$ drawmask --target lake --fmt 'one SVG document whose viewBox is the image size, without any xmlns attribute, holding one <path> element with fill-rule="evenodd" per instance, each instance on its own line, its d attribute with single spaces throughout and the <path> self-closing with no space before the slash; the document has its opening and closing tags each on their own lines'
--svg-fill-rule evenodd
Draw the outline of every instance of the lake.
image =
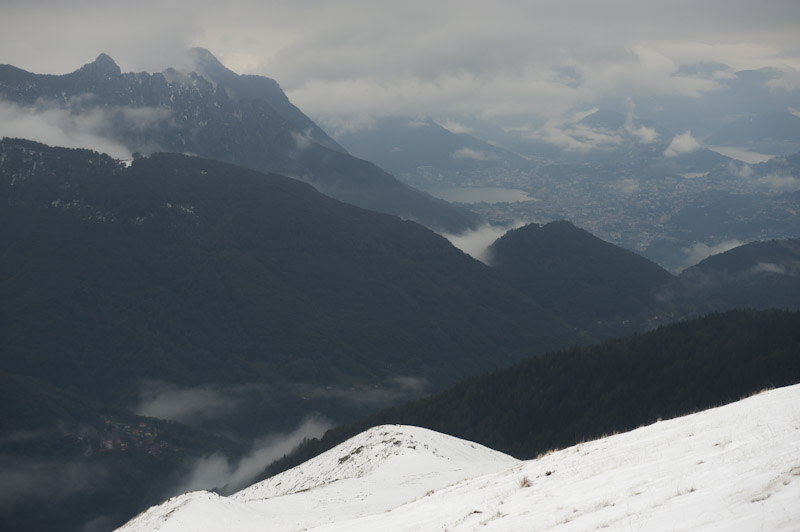
<svg viewBox="0 0 800 532">
<path fill-rule="evenodd" d="M 749 150 L 745 148 L 721 146 L 708 146 L 707 148 L 720 154 L 749 164 L 755 164 L 764 162 L 776 156 L 775 155 L 763 154 Z"/>
</svg>

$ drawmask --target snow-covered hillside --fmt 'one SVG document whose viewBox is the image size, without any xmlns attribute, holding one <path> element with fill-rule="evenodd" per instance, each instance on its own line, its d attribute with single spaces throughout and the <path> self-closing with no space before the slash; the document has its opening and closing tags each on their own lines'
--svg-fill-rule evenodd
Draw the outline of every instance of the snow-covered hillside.
<svg viewBox="0 0 800 532">
<path fill-rule="evenodd" d="M 425 429 L 407 426 L 380 426 L 371 429 L 301 465 L 225 498 L 205 491 L 189 493 L 173 498 L 141 515 L 120 529 L 126 531 L 248 531 L 266 528 L 277 531 L 304 530 L 318 525 L 386 512 L 460 481 L 493 472 L 503 471 L 520 462 L 511 457 L 473 443 Z"/>
<path fill-rule="evenodd" d="M 800 385 L 766 392 L 733 404 L 585 443 L 525 463 L 472 443 L 419 428 L 403 426 L 379 426 L 298 467 L 226 498 L 207 492 L 187 493 L 154 507 L 122 527 L 120 531 L 288 531 L 292 530 L 339 531 L 485 530 L 502 531 L 535 530 L 580 531 L 587 530 L 800 530 Z"/>
</svg>

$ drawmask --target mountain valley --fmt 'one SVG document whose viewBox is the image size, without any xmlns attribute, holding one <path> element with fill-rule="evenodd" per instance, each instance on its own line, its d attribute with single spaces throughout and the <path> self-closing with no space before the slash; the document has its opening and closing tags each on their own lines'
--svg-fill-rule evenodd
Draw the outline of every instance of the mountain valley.
<svg viewBox="0 0 800 532">
<path fill-rule="evenodd" d="M 674 526 L 715 530 L 761 518 L 773 529 L 788 529 L 799 519 L 786 502 L 797 495 L 795 464 L 790 461 L 796 426 L 796 383 L 800 382 L 800 145 L 797 95 L 777 70 L 735 71 L 723 65 L 705 65 L 726 97 L 598 100 L 593 108 L 519 127 L 475 117 L 396 114 L 389 108 L 323 129 L 288 99 L 304 89 L 256 74 L 237 74 L 204 48 L 190 48 L 184 61 L 157 72 L 125 72 L 106 54 L 66 75 L 37 74 L 0 64 L 0 128 L 0 185 L 0 529 L 86 532 L 126 531 L 224 529 L 336 530 L 445 528 L 518 530 L 533 519 L 557 530 Z M 738 463 L 748 498 L 725 488 L 715 503 L 726 463 Z M 460 204 L 434 197 L 446 190 L 470 192 Z M 714 410 L 771 387 L 778 389 Z"/>
</svg>

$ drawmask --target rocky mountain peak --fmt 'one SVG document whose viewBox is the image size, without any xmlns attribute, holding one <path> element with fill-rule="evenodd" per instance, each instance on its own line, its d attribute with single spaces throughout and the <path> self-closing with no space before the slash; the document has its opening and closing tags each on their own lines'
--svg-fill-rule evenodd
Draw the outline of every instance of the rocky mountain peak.
<svg viewBox="0 0 800 532">
<path fill-rule="evenodd" d="M 119 76 L 121 73 L 121 69 L 111 57 L 104 52 L 97 56 L 94 62 L 85 65 L 78 71 L 80 72 L 88 74 L 111 76 Z"/>
</svg>

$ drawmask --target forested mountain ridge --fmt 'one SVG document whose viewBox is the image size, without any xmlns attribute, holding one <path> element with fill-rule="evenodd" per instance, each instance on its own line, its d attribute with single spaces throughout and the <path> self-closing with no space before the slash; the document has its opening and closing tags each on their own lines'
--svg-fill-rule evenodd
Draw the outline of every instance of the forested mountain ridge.
<svg viewBox="0 0 800 532">
<path fill-rule="evenodd" d="M 596 338 L 624 335 L 680 320 L 735 309 L 800 309 L 800 246 L 797 239 L 754 241 L 710 257 L 676 275 L 671 274 L 650 260 L 600 239 L 564 220 L 541 225 L 531 224 L 509 231 L 490 246 L 488 253 L 493 268 L 511 284 L 566 321 L 582 328 Z"/>
<path fill-rule="evenodd" d="M 490 246 L 489 251 L 493 268 L 504 276 L 514 285 L 552 312 L 597 334 L 619 334 L 648 328 L 662 309 L 653 294 L 656 289 L 672 281 L 672 275 L 656 264 L 634 253 L 604 241 L 566 221 L 558 221 L 542 225 L 532 224 L 509 231 Z"/>
<path fill-rule="evenodd" d="M 12 372 L 35 375 L 65 383 L 95 382 L 102 373 L 101 385 L 113 390 L 121 381 L 153 377 L 180 382 L 203 382 L 212 372 L 215 380 L 301 380 L 314 382 L 377 381 L 402 374 L 442 382 L 508 363 L 533 344 L 544 350 L 573 340 L 569 329 L 441 237 L 419 225 L 336 202 L 295 180 L 192 157 L 164 154 L 137 159 L 129 169 L 105 155 L 6 139 L 0 145 L 3 276 L 4 336 L 12 348 L 3 352 L 3 367 Z"/>
<path fill-rule="evenodd" d="M 657 297 L 667 305 L 684 313 L 698 313 L 735 308 L 746 308 L 761 309 L 776 308 L 796 310 L 800 307 L 800 239 L 784 239 L 752 242 L 709 257 L 682 272 L 673 282 L 657 290 Z"/>
<path fill-rule="evenodd" d="M 66 110 L 74 120 L 89 119 L 100 122 L 92 133 L 119 143 L 131 152 L 151 153 L 158 151 L 194 154 L 266 172 L 275 172 L 308 182 L 332 197 L 367 208 L 416 220 L 428 226 L 455 232 L 476 226 L 480 218 L 475 214 L 410 188 L 373 164 L 351 156 L 292 104 L 274 80 L 257 76 L 239 76 L 224 67 L 207 51 L 196 48 L 193 52 L 198 67 L 205 75 L 168 69 L 161 73 L 123 73 L 113 60 L 105 54 L 74 72 L 63 75 L 34 74 L 9 65 L 0 65 L 0 97 L 11 103 L 42 111 L 50 109 Z"/>
</svg>

